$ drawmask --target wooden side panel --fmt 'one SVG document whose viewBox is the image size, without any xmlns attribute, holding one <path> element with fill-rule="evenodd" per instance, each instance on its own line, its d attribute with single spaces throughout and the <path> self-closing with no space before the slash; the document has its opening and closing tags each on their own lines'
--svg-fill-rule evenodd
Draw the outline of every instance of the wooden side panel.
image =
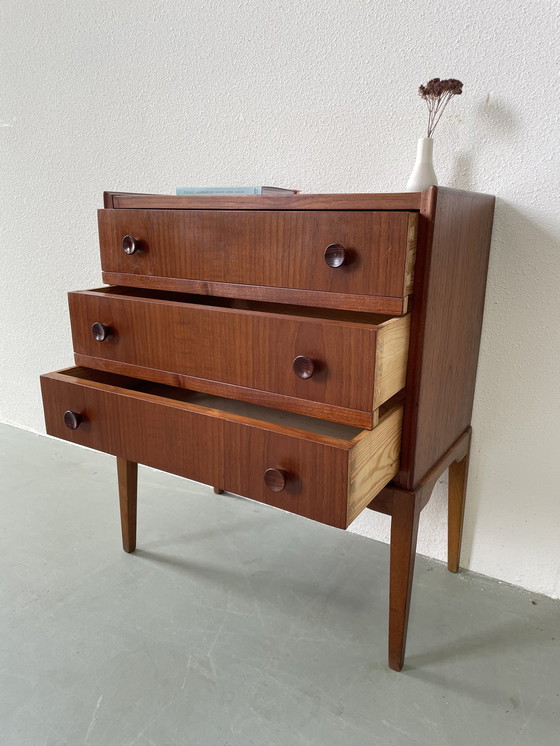
<svg viewBox="0 0 560 746">
<path fill-rule="evenodd" d="M 391 320 L 380 327 L 377 334 L 377 342 L 374 386 L 373 409 L 376 409 L 405 386 L 407 366 L 410 329 L 410 315 L 400 318 Z"/>
<path fill-rule="evenodd" d="M 300 436 L 275 432 L 257 424 L 245 424 L 229 419 L 213 410 L 192 411 L 171 400 L 159 400 L 153 396 L 131 395 L 125 390 L 110 386 L 105 388 L 88 386 L 86 382 L 66 382 L 56 374 L 41 378 L 46 427 L 49 434 L 59 438 L 212 485 L 219 485 L 224 489 L 336 527 L 346 528 L 346 510 L 348 447 L 344 443 L 339 447 L 316 441 L 307 433 Z M 264 484 L 264 472 L 270 468 L 284 470 L 288 476 L 284 492 L 272 493 Z M 66 410 L 79 412 L 84 420 L 75 431 L 64 426 L 63 414 Z"/>
<path fill-rule="evenodd" d="M 99 233 L 103 272 L 129 274 L 205 282 L 265 286 L 331 293 L 402 297 L 408 250 L 409 213 L 405 212 L 359 212 L 171 210 L 109 210 L 99 210 Z M 346 260 L 342 266 L 332 269 L 324 260 L 324 249 L 334 242 L 346 248 Z M 141 241 L 141 249 L 129 255 L 122 250 L 122 237 L 128 234 Z"/>
<path fill-rule="evenodd" d="M 90 356 L 93 368 L 96 359 L 142 367 L 150 379 L 161 381 L 160 371 L 196 379 L 202 379 L 269 393 L 361 411 L 371 411 L 371 384 L 375 371 L 377 328 L 387 333 L 384 326 L 376 327 L 334 321 L 216 307 L 191 303 L 181 303 L 86 291 L 69 294 L 74 349 L 77 354 Z M 394 339 L 391 344 L 384 344 L 378 362 L 382 375 L 380 393 L 375 408 L 392 395 L 390 375 L 383 368 L 382 361 L 388 356 L 387 368 L 398 341 Z M 308 356 L 317 369 L 309 379 L 298 378 L 291 365 L 297 356 Z M 102 323 L 111 332 L 104 342 L 95 341 L 91 331 L 93 323 Z M 389 329 L 406 324 L 405 318 L 389 322 Z M 400 347 L 405 343 L 403 335 L 399 335 Z"/>
<path fill-rule="evenodd" d="M 403 407 L 400 405 L 393 408 L 381 418 L 376 428 L 370 432 L 361 434 L 350 452 L 349 471 L 348 507 L 347 522 L 348 526 L 359 514 L 390 481 L 398 471 L 401 440 L 403 413 Z"/>
<path fill-rule="evenodd" d="M 401 467 L 396 484 L 408 489 L 413 488 L 469 426 L 471 418 L 482 321 L 495 197 L 486 195 L 433 187 L 423 193 L 424 201 L 420 219 L 414 300 L 411 323 L 411 332 Z"/>
</svg>

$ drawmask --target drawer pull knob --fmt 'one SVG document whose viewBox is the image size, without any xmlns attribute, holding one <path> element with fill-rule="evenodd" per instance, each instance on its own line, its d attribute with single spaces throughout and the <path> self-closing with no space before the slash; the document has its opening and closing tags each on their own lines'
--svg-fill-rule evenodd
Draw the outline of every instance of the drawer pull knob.
<svg viewBox="0 0 560 746">
<path fill-rule="evenodd" d="M 99 342 L 104 342 L 111 333 L 111 328 L 98 322 L 97 322 L 92 325 L 91 330 L 93 338 Z"/>
<path fill-rule="evenodd" d="M 80 413 L 69 410 L 64 413 L 64 424 L 71 430 L 76 430 L 84 419 Z"/>
<path fill-rule="evenodd" d="M 327 246 L 324 253 L 324 257 L 326 264 L 332 268 L 337 268 L 344 264 L 346 257 L 346 253 L 345 248 L 340 244 L 334 243 Z"/>
<path fill-rule="evenodd" d="M 122 240 L 122 247 L 125 253 L 129 255 L 133 254 L 140 249 L 140 240 L 130 235 L 125 235 Z"/>
<path fill-rule="evenodd" d="M 269 490 L 276 493 L 282 492 L 285 488 L 288 475 L 285 470 L 273 468 L 268 468 L 264 474 L 264 481 Z"/>
<path fill-rule="evenodd" d="M 312 377 L 315 371 L 315 362 L 310 358 L 306 356 L 297 356 L 293 361 L 293 369 L 295 373 L 299 378 L 304 379 L 308 379 Z"/>
</svg>

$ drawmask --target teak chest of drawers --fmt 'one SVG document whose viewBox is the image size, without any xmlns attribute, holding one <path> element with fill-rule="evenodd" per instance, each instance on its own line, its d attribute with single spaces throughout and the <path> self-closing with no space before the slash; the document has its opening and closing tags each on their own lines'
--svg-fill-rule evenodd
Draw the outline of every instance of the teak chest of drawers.
<svg viewBox="0 0 560 746">
<path fill-rule="evenodd" d="M 104 287 L 68 294 L 76 367 L 41 376 L 47 433 L 116 455 L 124 550 L 135 551 L 137 463 L 142 463 L 225 489 L 343 529 L 366 507 L 391 515 L 389 666 L 402 669 L 419 517 L 439 476 L 449 467 L 449 570 L 458 570 L 471 429 L 470 425 L 483 310 L 494 202 L 494 197 L 433 187 L 421 193 L 242 197 L 185 197 L 106 193 L 98 224 Z"/>
</svg>

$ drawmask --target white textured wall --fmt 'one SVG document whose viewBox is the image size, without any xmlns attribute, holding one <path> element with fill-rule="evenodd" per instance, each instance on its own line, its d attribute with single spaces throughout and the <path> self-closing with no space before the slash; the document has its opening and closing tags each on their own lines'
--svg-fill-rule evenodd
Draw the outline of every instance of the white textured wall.
<svg viewBox="0 0 560 746">
<path fill-rule="evenodd" d="M 465 95 L 453 100 L 435 138 L 436 171 L 443 185 L 495 193 L 498 197 L 474 419 L 474 447 L 462 562 L 474 570 L 560 597 L 559 346 L 558 78 L 557 74 L 558 2 L 458 1 L 258 0 L 99 0 L 95 2 L 3 0 L 0 9 L 1 96 L 0 101 L 1 330 L 0 420 L 43 432 L 38 375 L 73 362 L 65 292 L 100 285 L 95 218 L 104 189 L 172 193 L 176 185 L 269 184 L 297 187 L 306 192 L 402 191 L 413 163 L 417 137 L 424 134 L 425 114 L 415 89 L 430 77 L 457 77 L 465 82 Z M 423 516 L 419 551 L 441 559 L 445 554 L 445 504 L 441 485 Z M 356 530 L 377 537 L 386 537 L 387 519 L 369 514 L 355 524 Z"/>
</svg>

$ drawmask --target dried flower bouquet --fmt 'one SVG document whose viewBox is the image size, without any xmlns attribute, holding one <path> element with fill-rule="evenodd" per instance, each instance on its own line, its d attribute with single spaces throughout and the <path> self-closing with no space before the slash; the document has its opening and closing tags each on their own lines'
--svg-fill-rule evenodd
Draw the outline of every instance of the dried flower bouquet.
<svg viewBox="0 0 560 746">
<path fill-rule="evenodd" d="M 440 80 L 438 77 L 430 80 L 427 84 L 419 86 L 419 94 L 427 103 L 429 115 L 427 137 L 431 138 L 436 127 L 450 99 L 455 95 L 459 95 L 462 93 L 463 83 L 455 79 Z"/>
</svg>

